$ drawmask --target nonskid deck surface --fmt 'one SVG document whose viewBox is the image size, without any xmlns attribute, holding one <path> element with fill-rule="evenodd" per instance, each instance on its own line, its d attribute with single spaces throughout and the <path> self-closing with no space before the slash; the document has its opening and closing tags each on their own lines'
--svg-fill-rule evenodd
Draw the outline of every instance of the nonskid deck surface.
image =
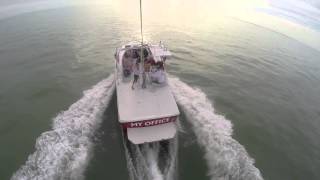
<svg viewBox="0 0 320 180">
<path fill-rule="evenodd" d="M 118 78 L 116 83 L 117 91 L 118 105 L 119 119 L 120 123 L 125 123 L 129 122 L 140 121 L 165 117 L 175 116 L 179 115 L 179 111 L 176 104 L 175 100 L 171 92 L 170 87 L 166 84 L 161 85 L 148 83 L 146 88 L 141 88 L 141 82 L 135 84 L 135 88 L 133 91 L 131 88 L 133 78 L 129 77 L 122 80 Z"/>
</svg>

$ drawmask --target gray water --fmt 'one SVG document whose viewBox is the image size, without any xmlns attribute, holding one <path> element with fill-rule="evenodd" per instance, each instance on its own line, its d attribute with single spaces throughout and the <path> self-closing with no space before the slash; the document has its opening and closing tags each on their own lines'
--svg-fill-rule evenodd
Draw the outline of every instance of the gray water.
<svg viewBox="0 0 320 180">
<path fill-rule="evenodd" d="M 182 115 L 180 119 L 181 125 L 178 135 L 172 144 L 172 162 L 177 164 L 174 169 L 175 179 L 259 179 L 260 173 L 264 179 L 320 179 L 318 171 L 320 164 L 320 144 L 318 138 L 320 134 L 320 74 L 319 51 L 285 34 L 229 17 L 224 17 L 218 21 L 195 24 L 191 27 L 178 26 L 149 22 L 145 25 L 145 37 L 152 42 L 164 41 L 174 55 L 168 64 L 168 71 L 171 75 L 171 81 Z M 114 49 L 124 43 L 137 38 L 138 24 L 133 23 L 107 5 L 104 10 L 95 10 L 90 6 L 61 7 L 11 16 L 0 20 L 0 164 L 0 179 L 20 178 L 65 179 L 128 179 L 130 175 L 126 157 L 126 149 L 123 145 L 117 119 L 116 99 L 112 88 L 113 57 Z M 148 172 L 153 179 L 165 178 L 156 170 Z M 145 151 L 152 154 L 154 149 L 146 147 Z"/>
</svg>

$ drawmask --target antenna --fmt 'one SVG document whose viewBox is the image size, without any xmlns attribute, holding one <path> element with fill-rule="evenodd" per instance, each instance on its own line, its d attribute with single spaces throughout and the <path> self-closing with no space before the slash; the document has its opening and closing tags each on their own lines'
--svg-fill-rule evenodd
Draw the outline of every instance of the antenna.
<svg viewBox="0 0 320 180">
<path fill-rule="evenodd" d="M 142 88 L 146 88 L 146 74 L 144 68 L 144 61 L 143 46 L 143 25 L 142 21 L 143 23 L 142 18 L 142 0 L 140 0 L 140 21 L 141 37 L 141 49 L 140 54 L 141 66 L 140 66 L 142 70 L 143 73 L 142 74 L 143 81 L 142 86 Z"/>
</svg>

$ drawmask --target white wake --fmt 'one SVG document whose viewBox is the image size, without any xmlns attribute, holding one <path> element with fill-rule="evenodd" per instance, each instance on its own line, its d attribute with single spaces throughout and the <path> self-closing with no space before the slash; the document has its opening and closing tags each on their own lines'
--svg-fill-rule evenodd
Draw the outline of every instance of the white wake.
<svg viewBox="0 0 320 180">
<path fill-rule="evenodd" d="M 184 83 L 177 78 L 170 78 L 170 85 L 178 103 L 186 114 L 188 120 L 192 126 L 192 128 L 196 134 L 199 145 L 205 150 L 205 157 L 209 170 L 209 175 L 212 180 L 259 180 L 263 179 L 258 169 L 254 165 L 254 160 L 250 158 L 244 147 L 232 137 L 232 123 L 223 116 L 216 114 L 211 102 L 201 90 L 193 88 Z"/>
<path fill-rule="evenodd" d="M 177 156 L 178 142 L 177 138 L 173 138 L 175 139 L 168 140 L 164 142 L 158 142 L 150 143 L 139 145 L 135 145 L 130 143 L 126 140 L 125 144 L 125 148 L 127 163 L 129 174 L 130 180 L 176 180 Z"/>
<path fill-rule="evenodd" d="M 33 179 L 42 180 L 65 179 L 72 179 L 76 180 L 80 179 L 84 179 L 84 171 L 90 159 L 93 145 L 92 138 L 95 132 L 101 123 L 103 113 L 107 107 L 114 92 L 114 76 L 110 75 L 107 79 L 103 80 L 89 90 L 85 91 L 83 97 L 78 101 L 71 105 L 68 110 L 61 112 L 58 116 L 54 118 L 52 130 L 43 133 L 36 139 L 35 152 L 29 156 L 25 164 L 18 171 L 14 173 L 11 179 L 14 180 L 29 180 Z"/>
</svg>

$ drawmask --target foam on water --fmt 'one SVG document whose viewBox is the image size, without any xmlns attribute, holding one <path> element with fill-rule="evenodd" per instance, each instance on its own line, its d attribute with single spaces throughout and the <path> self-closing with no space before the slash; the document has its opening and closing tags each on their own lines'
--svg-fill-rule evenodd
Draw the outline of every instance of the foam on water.
<svg viewBox="0 0 320 180">
<path fill-rule="evenodd" d="M 103 113 L 107 107 L 114 92 L 114 76 L 110 75 L 107 79 L 101 81 L 91 89 L 84 92 L 84 96 L 79 100 L 70 106 L 68 110 L 61 112 L 58 116 L 54 118 L 52 130 L 43 133 L 36 139 L 35 152 L 29 156 L 25 164 L 18 171 L 14 173 L 11 179 L 14 180 L 23 180 L 36 179 L 40 180 L 65 179 L 84 179 L 83 173 L 90 159 L 93 145 L 92 139 L 96 130 L 102 122 L 102 117 Z"/>
<path fill-rule="evenodd" d="M 161 143 L 157 142 L 140 145 L 136 145 L 132 144 L 127 141 L 125 143 L 125 148 L 127 163 L 129 174 L 131 180 L 174 180 L 176 176 L 175 172 L 177 165 L 177 151 L 178 147 L 177 138 L 175 138 Z"/>
<path fill-rule="evenodd" d="M 186 114 L 187 118 L 196 134 L 199 145 L 205 150 L 205 157 L 209 169 L 208 173 L 212 180 L 222 179 L 235 180 L 258 180 L 263 179 L 258 169 L 254 165 L 254 160 L 250 158 L 244 147 L 232 137 L 232 123 L 224 117 L 215 113 L 211 102 L 200 89 L 193 88 L 184 83 L 177 78 L 172 77 L 170 80 L 170 85 L 178 103 Z"/>
</svg>

